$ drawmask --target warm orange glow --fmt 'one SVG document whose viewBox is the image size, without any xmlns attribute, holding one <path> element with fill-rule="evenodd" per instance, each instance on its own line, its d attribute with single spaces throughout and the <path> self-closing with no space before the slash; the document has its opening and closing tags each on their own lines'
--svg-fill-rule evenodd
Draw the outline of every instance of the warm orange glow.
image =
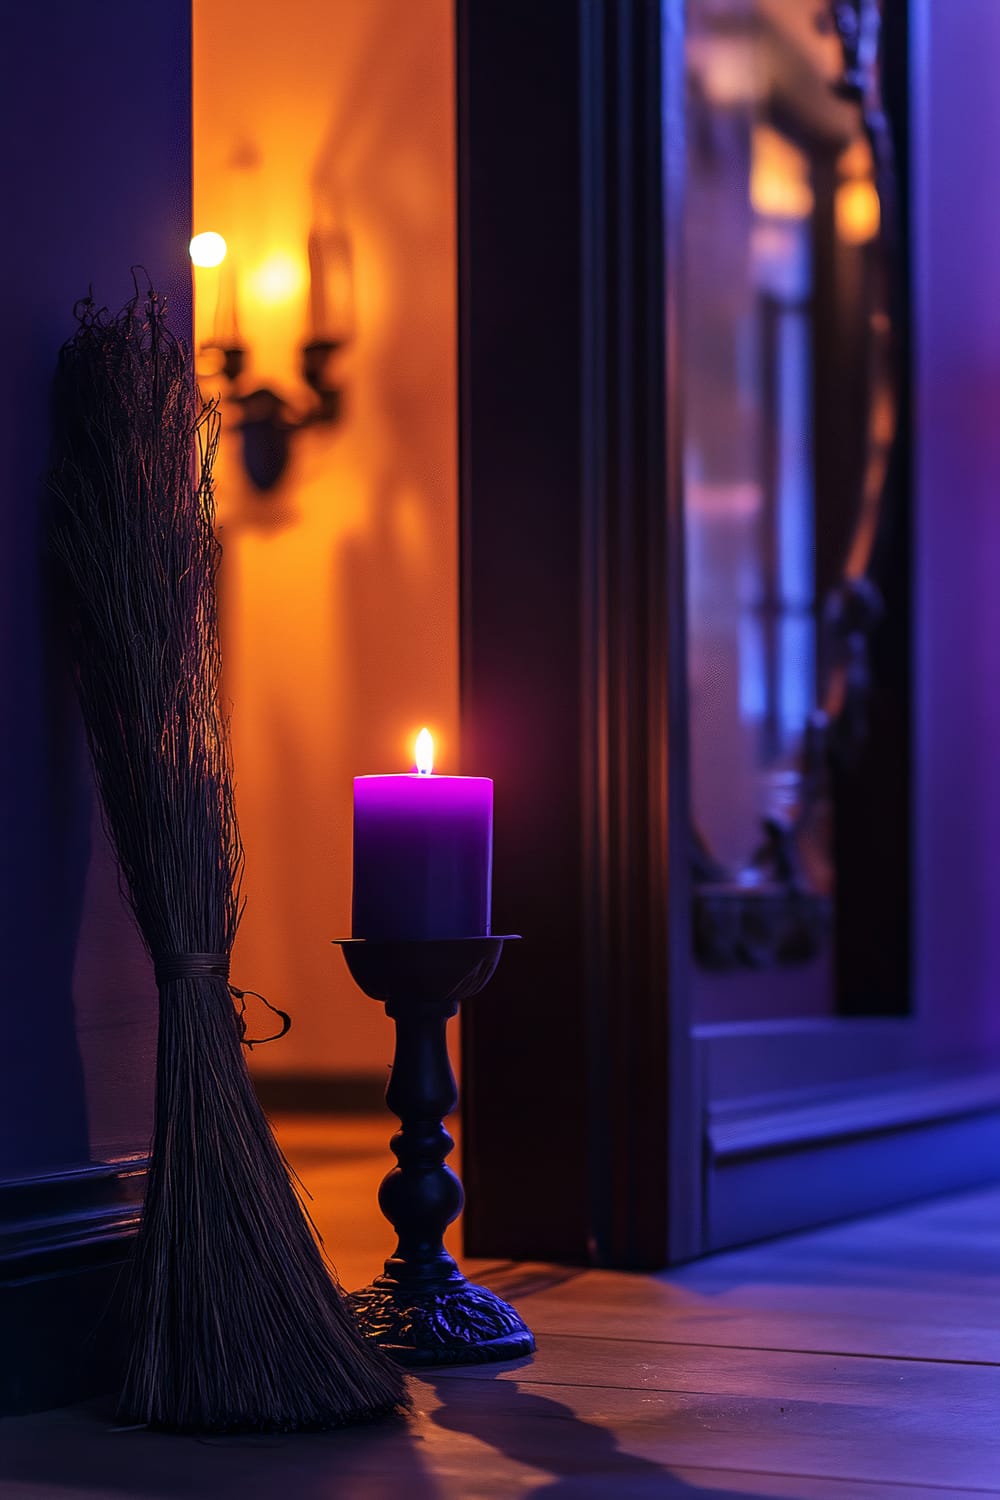
<svg viewBox="0 0 1000 1500">
<path fill-rule="evenodd" d="M 867 136 L 859 133 L 843 151 L 837 161 L 837 170 L 840 180 L 869 179 L 874 175 L 874 157 Z"/>
<path fill-rule="evenodd" d="M 415 760 L 417 771 L 423 775 L 428 775 L 432 772 L 434 759 L 434 749 L 433 738 L 429 730 L 424 726 L 416 737 Z"/>
<path fill-rule="evenodd" d="M 836 230 L 839 238 L 847 244 L 856 245 L 864 244 L 875 237 L 880 227 L 880 202 L 877 190 L 873 182 L 862 179 L 842 182 L 836 190 L 834 205 Z"/>
<path fill-rule="evenodd" d="M 305 286 L 306 274 L 302 259 L 288 252 L 278 251 L 271 254 L 251 271 L 246 279 L 249 295 L 261 304 L 274 305 L 289 302 L 302 292 Z"/>
<path fill-rule="evenodd" d="M 805 219 L 812 213 L 814 198 L 808 175 L 808 160 L 800 149 L 774 129 L 765 125 L 758 125 L 753 130 L 750 196 L 754 212 L 762 217 L 777 219 Z"/>
<path fill-rule="evenodd" d="M 206 231 L 196 235 L 191 239 L 189 247 L 190 258 L 195 266 L 203 268 L 211 268 L 219 266 L 226 257 L 227 247 L 225 239 L 219 234 L 213 231 Z"/>
</svg>

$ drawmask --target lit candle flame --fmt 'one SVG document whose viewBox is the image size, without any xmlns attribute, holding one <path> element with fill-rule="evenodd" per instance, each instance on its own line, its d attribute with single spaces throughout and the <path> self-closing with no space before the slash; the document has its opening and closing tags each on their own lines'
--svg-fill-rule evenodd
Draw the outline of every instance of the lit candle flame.
<svg viewBox="0 0 1000 1500">
<path fill-rule="evenodd" d="M 428 775 L 432 772 L 434 753 L 433 739 L 429 730 L 425 726 L 417 736 L 415 756 L 417 772 L 422 775 Z"/>
</svg>

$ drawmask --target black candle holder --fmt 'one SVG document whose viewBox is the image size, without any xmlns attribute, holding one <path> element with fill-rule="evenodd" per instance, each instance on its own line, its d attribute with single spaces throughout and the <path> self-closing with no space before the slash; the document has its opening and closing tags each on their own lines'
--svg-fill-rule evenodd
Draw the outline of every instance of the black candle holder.
<svg viewBox="0 0 1000 1500">
<path fill-rule="evenodd" d="M 411 1366 L 451 1365 L 515 1359 L 534 1352 L 534 1337 L 515 1310 L 489 1290 L 468 1281 L 443 1246 L 444 1231 L 461 1210 L 465 1198 L 460 1179 L 444 1162 L 455 1144 L 441 1121 L 457 1104 L 457 1090 L 447 1051 L 446 1028 L 462 1001 L 480 992 L 495 971 L 506 937 L 489 937 L 417 941 L 341 940 L 340 945 L 353 978 L 365 994 L 384 1003 L 396 1027 L 395 1054 L 385 1101 L 402 1123 L 390 1143 L 399 1164 L 382 1181 L 378 1196 L 380 1208 L 399 1236 L 394 1254 L 384 1263 L 384 1274 L 349 1297 L 361 1329 L 399 1363 Z"/>
</svg>

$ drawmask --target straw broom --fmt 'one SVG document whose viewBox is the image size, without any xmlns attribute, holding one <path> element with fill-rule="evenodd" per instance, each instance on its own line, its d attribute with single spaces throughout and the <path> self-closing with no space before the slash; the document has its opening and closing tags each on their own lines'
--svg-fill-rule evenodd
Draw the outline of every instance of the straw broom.
<svg viewBox="0 0 1000 1500">
<path fill-rule="evenodd" d="M 229 958 L 240 917 L 243 854 L 234 805 L 228 726 L 219 705 L 220 650 L 215 589 L 219 551 L 214 532 L 212 466 L 220 431 L 217 409 L 196 396 L 190 356 L 167 329 L 162 301 L 138 290 L 118 316 L 81 302 L 76 333 L 61 351 L 55 385 L 51 536 L 64 576 L 78 692 L 103 807 L 128 900 L 154 963 L 160 1002 L 154 1133 L 145 1205 L 130 1280 L 131 1347 L 120 1404 L 121 1420 L 187 1431 L 285 1431 L 329 1428 L 399 1411 L 406 1401 L 401 1373 L 357 1331 L 341 1291 L 324 1263 L 282 1157 L 256 1099 L 243 1053 L 244 1024 L 228 982 Z"/>
</svg>

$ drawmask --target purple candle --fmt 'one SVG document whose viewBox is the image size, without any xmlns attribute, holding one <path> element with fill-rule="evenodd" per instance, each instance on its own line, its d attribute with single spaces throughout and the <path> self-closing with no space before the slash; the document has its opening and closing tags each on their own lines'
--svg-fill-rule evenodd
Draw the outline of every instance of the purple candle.
<svg viewBox="0 0 1000 1500">
<path fill-rule="evenodd" d="M 433 744 L 428 730 L 422 730 L 417 743 L 417 771 L 408 774 L 365 776 L 354 779 L 354 842 L 352 932 L 355 938 L 412 940 L 479 936 L 490 934 L 493 784 L 489 778 L 432 775 Z"/>
</svg>

